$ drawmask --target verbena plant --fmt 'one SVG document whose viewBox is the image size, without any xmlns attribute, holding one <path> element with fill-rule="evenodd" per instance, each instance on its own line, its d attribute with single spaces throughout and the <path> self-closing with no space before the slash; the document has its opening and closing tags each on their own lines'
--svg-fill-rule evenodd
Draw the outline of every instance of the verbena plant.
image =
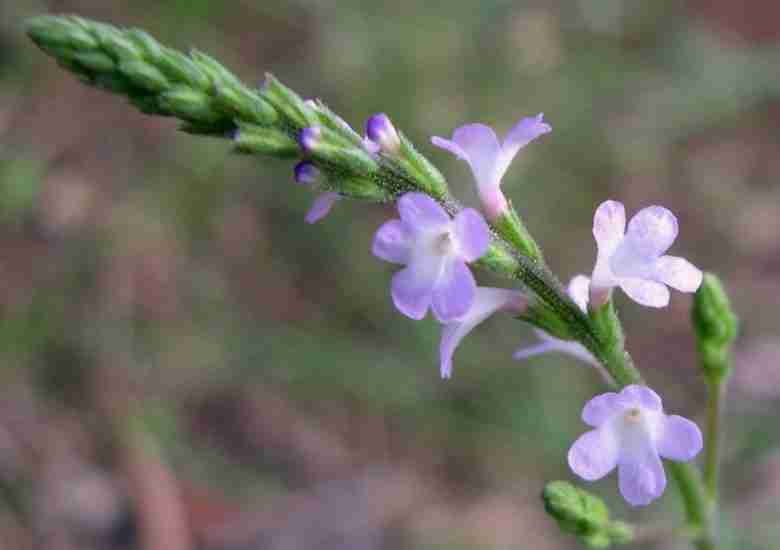
<svg viewBox="0 0 780 550">
<path fill-rule="evenodd" d="M 457 128 L 450 139 L 433 137 L 433 144 L 450 152 L 471 165 L 482 209 L 464 208 L 453 197 L 443 176 L 382 113 L 368 118 L 363 136 L 317 99 L 303 99 L 269 74 L 260 90 L 246 86 L 216 60 L 196 50 L 187 55 L 163 46 L 142 30 L 126 30 L 73 16 L 42 16 L 29 20 L 27 32 L 39 47 L 85 83 L 125 96 L 145 114 L 176 117 L 186 133 L 230 139 L 236 152 L 294 159 L 293 180 L 319 193 L 305 221 L 315 224 L 341 199 L 397 203 L 399 218 L 383 223 L 374 237 L 372 252 L 378 258 L 404 266 L 392 278 L 390 295 L 398 311 L 412 319 L 423 319 L 430 310 L 442 326 L 440 365 L 442 378 L 450 378 L 455 347 L 478 323 L 502 311 L 534 326 L 540 343 L 513 354 L 518 361 L 545 352 L 567 352 L 599 369 L 610 391 L 594 397 L 583 407 L 582 420 L 592 428 L 574 442 L 568 454 L 568 465 L 579 478 L 593 482 L 617 468 L 620 492 L 631 506 L 646 506 L 662 494 L 666 485 L 663 458 L 681 493 L 687 518 L 673 534 L 686 537 L 700 550 L 717 548 L 719 419 L 722 400 L 731 367 L 730 351 L 738 326 L 722 286 L 714 275 L 705 274 L 685 259 L 665 254 L 678 235 L 677 218 L 661 205 L 644 208 L 627 221 L 623 204 L 608 200 L 596 208 L 593 227 L 598 253 L 590 276 L 576 275 L 565 288 L 546 265 L 542 251 L 501 189 L 501 178 L 520 149 L 552 130 L 541 115 L 521 119 L 501 141 L 487 125 L 471 124 Z M 664 413 L 660 397 L 646 385 L 625 347 L 622 327 L 611 299 L 617 286 L 638 303 L 651 307 L 666 307 L 671 288 L 695 294 L 692 318 L 702 371 L 709 395 L 705 435 L 691 420 Z M 611 519 L 602 500 L 567 482 L 553 481 L 543 492 L 544 506 L 560 527 L 596 549 L 634 540 L 637 526 Z M 505 277 L 510 288 L 478 287 L 472 272 L 473 268 L 491 271 Z M 704 449 L 703 470 L 690 462 Z"/>
</svg>

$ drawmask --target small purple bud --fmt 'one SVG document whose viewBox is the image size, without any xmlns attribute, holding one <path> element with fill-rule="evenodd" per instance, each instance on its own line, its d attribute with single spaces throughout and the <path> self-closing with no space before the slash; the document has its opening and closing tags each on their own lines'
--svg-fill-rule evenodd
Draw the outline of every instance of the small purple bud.
<svg viewBox="0 0 780 550">
<path fill-rule="evenodd" d="M 387 115 L 383 113 L 379 113 L 371 116 L 366 123 L 366 135 L 369 140 L 379 145 L 382 151 L 389 154 L 396 154 L 400 147 L 400 139 L 397 132 L 392 123 Z"/>
<path fill-rule="evenodd" d="M 298 141 L 305 153 L 309 154 L 318 146 L 322 138 L 322 131 L 320 127 L 316 126 L 307 127 L 300 131 Z"/>
<path fill-rule="evenodd" d="M 312 163 L 308 161 L 301 161 L 294 166 L 294 179 L 296 183 L 304 185 L 312 184 L 318 180 L 321 174 L 318 168 Z"/>
</svg>

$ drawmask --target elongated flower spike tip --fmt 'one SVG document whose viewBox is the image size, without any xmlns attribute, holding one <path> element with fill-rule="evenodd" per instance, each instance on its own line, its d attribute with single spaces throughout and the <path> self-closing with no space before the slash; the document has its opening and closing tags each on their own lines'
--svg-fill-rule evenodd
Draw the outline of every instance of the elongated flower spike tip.
<svg viewBox="0 0 780 550">
<path fill-rule="evenodd" d="M 382 113 L 370 116 L 366 123 L 366 138 L 377 145 L 380 150 L 387 154 L 397 154 L 401 145 L 399 136 L 394 126 L 387 115 Z"/>
<path fill-rule="evenodd" d="M 629 504 L 643 507 L 662 495 L 666 485 L 666 478 L 661 458 L 685 462 L 692 460 L 702 449 L 702 435 L 696 424 L 680 416 L 666 415 L 663 411 L 661 399 L 655 392 L 645 386 L 631 385 L 626 387 L 619 393 L 607 393 L 596 396 L 584 406 L 582 420 L 594 428 L 577 439 L 568 452 L 568 463 L 573 472 L 587 481 L 595 481 L 604 477 L 617 467 L 620 492 Z"/>
<path fill-rule="evenodd" d="M 591 307 L 597 308 L 607 303 L 612 288 L 619 286 L 632 300 L 649 307 L 665 307 L 669 303 L 670 293 L 667 285 L 683 292 L 695 292 L 702 283 L 702 272 L 686 259 L 664 254 L 674 242 L 678 234 L 678 223 L 676 217 L 667 209 L 660 206 L 650 206 L 639 211 L 630 221 L 626 230 L 625 208 L 622 203 L 610 200 L 601 204 L 595 212 L 593 230 L 598 249 L 597 258 L 592 276 L 590 297 Z"/>
<path fill-rule="evenodd" d="M 492 128 L 478 123 L 461 126 L 454 131 L 450 140 L 435 136 L 431 139 L 433 144 L 450 152 L 469 164 L 477 184 L 479 194 L 487 217 L 492 221 L 496 219 L 508 209 L 507 202 L 500 188 L 502 178 L 515 155 L 530 142 L 551 131 L 551 127 L 543 121 L 543 114 L 521 119 L 507 134 L 501 143 Z"/>
<path fill-rule="evenodd" d="M 463 338 L 469 334 L 475 327 L 497 312 L 505 311 L 517 314 L 522 313 L 528 305 L 528 298 L 519 291 L 497 288 L 477 287 L 473 304 L 465 315 L 443 325 L 440 346 L 440 372 L 442 378 L 447 379 L 451 377 L 452 369 L 452 358 L 455 350 Z"/>
<path fill-rule="evenodd" d="M 392 277 L 391 294 L 395 305 L 399 311 L 410 318 L 418 320 L 424 318 L 430 307 L 439 322 L 449 322 L 466 314 L 474 301 L 476 290 L 476 283 L 467 263 L 478 260 L 488 249 L 490 236 L 488 227 L 481 215 L 474 209 L 464 209 L 452 219 L 436 201 L 422 193 L 411 192 L 404 195 L 398 201 L 399 219 L 390 220 L 379 228 L 374 238 L 372 249 L 374 255 L 384 260 L 407 266 Z"/>
</svg>

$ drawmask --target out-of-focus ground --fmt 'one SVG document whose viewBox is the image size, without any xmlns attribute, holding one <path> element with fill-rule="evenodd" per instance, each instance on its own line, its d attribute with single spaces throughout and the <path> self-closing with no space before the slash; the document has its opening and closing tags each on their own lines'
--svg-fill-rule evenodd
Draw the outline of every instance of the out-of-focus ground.
<svg viewBox="0 0 780 550">
<path fill-rule="evenodd" d="M 543 111 L 554 131 L 522 151 L 503 184 L 562 279 L 591 269 L 595 250 L 590 228 L 595 205 L 608 198 L 624 201 L 631 213 L 648 204 L 664 204 L 679 216 L 682 234 L 672 251 L 723 277 L 743 322 L 727 409 L 723 480 L 725 548 L 758 549 L 780 547 L 780 430 L 776 421 L 780 408 L 780 8 L 776 2 L 595 0 L 539 2 L 416 2 L 208 0 L 3 1 L 0 5 L 0 543 L 1 549 L 333 550 L 576 548 L 543 513 L 539 496 L 545 480 L 572 478 L 565 465 L 566 448 L 586 428 L 578 419 L 583 402 L 602 388 L 595 372 L 564 357 L 545 357 L 523 364 L 511 361 L 512 350 L 533 339 L 527 327 L 509 318 L 496 318 L 478 329 L 457 352 L 453 380 L 438 379 L 436 322 L 412 322 L 392 310 L 388 287 L 392 268 L 370 256 L 371 233 L 393 212 L 389 207 L 342 203 L 318 226 L 302 223 L 312 195 L 291 183 L 289 163 L 231 155 L 225 142 L 178 134 L 174 122 L 140 115 L 121 98 L 83 87 L 23 36 L 22 18 L 44 12 L 69 12 L 148 30 L 166 44 L 208 51 L 252 83 L 269 70 L 305 96 L 320 97 L 357 127 L 373 112 L 386 111 L 447 175 L 459 196 L 476 204 L 466 165 L 431 146 L 428 139 L 469 121 L 487 122 L 503 133 L 520 117 Z M 618 296 L 632 353 L 669 410 L 701 421 L 705 392 L 695 361 L 689 321 L 690 297 L 676 293 L 668 310 L 650 311 Z M 626 520 L 675 525 L 681 504 L 673 488 L 647 510 L 630 510 L 618 497 L 614 477 L 591 486 Z M 646 548 L 683 548 L 678 542 L 649 541 Z"/>
</svg>

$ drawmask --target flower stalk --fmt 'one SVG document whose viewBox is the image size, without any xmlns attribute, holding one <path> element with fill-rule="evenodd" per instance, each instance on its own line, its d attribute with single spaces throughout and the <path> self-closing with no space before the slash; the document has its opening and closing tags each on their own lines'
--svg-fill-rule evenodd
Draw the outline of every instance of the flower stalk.
<svg viewBox="0 0 780 550">
<path fill-rule="evenodd" d="M 142 30 L 127 30 L 73 16 L 39 16 L 28 21 L 27 34 L 44 51 L 83 82 L 126 97 L 145 114 L 177 117 L 186 133 L 230 139 L 236 152 L 297 160 L 296 180 L 322 192 L 306 219 L 312 223 L 320 219 L 342 197 L 375 202 L 395 201 L 408 193 L 422 193 L 442 208 L 442 217 L 457 219 L 467 213 L 451 196 L 444 176 L 383 114 L 371 118 L 365 139 L 318 100 L 305 100 L 269 74 L 261 90 L 247 87 L 219 62 L 196 50 L 187 55 L 165 47 Z M 435 137 L 433 142 L 471 164 L 492 233 L 485 228 L 486 252 L 458 256 L 459 260 L 521 282 L 542 322 L 534 324 L 561 339 L 577 341 L 606 369 L 618 389 L 644 382 L 625 348 L 625 337 L 608 289 L 619 285 L 635 300 L 659 307 L 669 301 L 665 284 L 689 292 L 692 267 L 663 254 L 676 236 L 676 226 L 648 252 L 646 242 L 634 242 L 632 235 L 645 235 L 639 220 L 637 232 L 629 227 L 624 246 L 625 213 L 614 203 L 594 227 L 603 260 L 593 274 L 605 290 L 585 313 L 546 265 L 540 248 L 500 189 L 501 179 L 513 156 L 531 141 L 550 131 L 541 114 L 521 120 L 501 142 L 485 125 L 469 125 L 456 130 L 450 140 Z M 703 364 L 711 392 L 706 450 L 705 487 L 697 470 L 689 464 L 670 464 L 670 470 L 681 490 L 690 528 L 707 527 L 717 497 L 717 457 L 720 405 L 730 365 L 728 351 L 732 338 L 724 345 L 724 330 L 709 314 L 714 308 L 724 320 L 722 301 L 706 283 L 701 306 L 693 312 Z M 637 287 L 635 267 L 649 258 L 666 269 L 648 294 L 647 282 Z M 468 331 L 476 321 L 459 309 L 440 308 L 439 319 L 462 325 L 450 330 Z M 697 542 L 702 550 L 715 548 L 709 533 Z M 455 248 L 445 258 L 455 257 L 464 244 L 454 238 Z M 500 300 L 485 310 L 506 309 Z M 529 313 L 523 318 L 533 324 L 535 316 Z M 414 319 L 426 311 L 412 311 Z"/>
</svg>

